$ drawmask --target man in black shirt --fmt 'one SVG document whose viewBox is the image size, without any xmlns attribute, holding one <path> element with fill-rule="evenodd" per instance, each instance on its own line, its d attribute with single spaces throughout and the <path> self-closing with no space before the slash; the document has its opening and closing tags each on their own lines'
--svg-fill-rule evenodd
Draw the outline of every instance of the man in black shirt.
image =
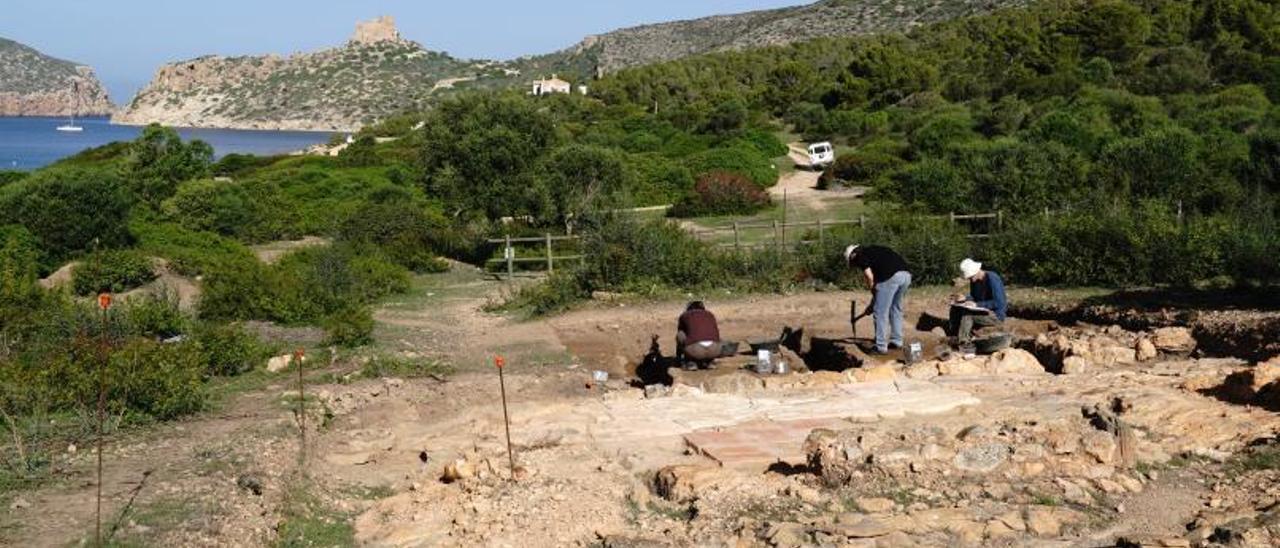
<svg viewBox="0 0 1280 548">
<path fill-rule="evenodd" d="M 868 246 L 850 245 L 844 253 L 848 265 L 859 270 L 863 275 L 868 288 L 873 294 L 872 305 L 875 327 L 875 353 L 886 354 L 890 347 L 899 348 L 903 346 L 903 329 L 904 309 L 903 304 L 911 283 L 911 274 L 905 261 L 900 255 L 887 247 L 874 245 Z"/>
</svg>

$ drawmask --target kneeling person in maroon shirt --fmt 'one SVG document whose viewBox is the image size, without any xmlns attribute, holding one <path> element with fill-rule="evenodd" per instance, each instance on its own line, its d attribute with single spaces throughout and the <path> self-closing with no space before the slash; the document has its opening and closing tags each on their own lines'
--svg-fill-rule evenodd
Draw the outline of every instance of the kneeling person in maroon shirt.
<svg viewBox="0 0 1280 548">
<path fill-rule="evenodd" d="M 688 304 L 685 312 L 679 317 L 676 337 L 677 347 L 677 359 L 688 369 L 694 369 L 699 365 L 710 366 L 713 361 L 721 356 L 721 341 L 716 318 L 701 301 L 695 301 Z"/>
</svg>

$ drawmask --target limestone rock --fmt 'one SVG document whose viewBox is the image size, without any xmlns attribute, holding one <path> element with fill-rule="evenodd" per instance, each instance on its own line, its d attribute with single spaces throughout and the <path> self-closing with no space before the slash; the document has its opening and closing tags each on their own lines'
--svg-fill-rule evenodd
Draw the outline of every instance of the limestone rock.
<svg viewBox="0 0 1280 548">
<path fill-rule="evenodd" d="M 771 544 L 776 547 L 795 547 L 804 546 L 810 544 L 810 535 L 808 530 L 804 525 L 797 523 L 779 523 L 772 526 L 766 535 Z"/>
<path fill-rule="evenodd" d="M 1157 358 L 1159 353 L 1153 342 L 1148 337 L 1144 337 L 1139 339 L 1136 345 L 1135 352 L 1136 357 L 1139 362 L 1144 362 L 1153 360 Z"/>
<path fill-rule="evenodd" d="M 981 375 L 984 373 L 981 360 L 949 360 L 938 364 L 938 370 L 940 375 L 945 376 L 972 376 Z"/>
<path fill-rule="evenodd" d="M 1082 444 L 1086 453 L 1094 457 L 1099 463 L 1106 464 L 1112 464 L 1115 460 L 1115 455 L 1117 447 L 1114 436 L 1109 433 L 1101 431 L 1093 431 L 1084 435 L 1082 439 Z"/>
<path fill-rule="evenodd" d="M 851 375 L 859 382 L 865 383 L 878 382 L 892 382 L 896 377 L 896 371 L 891 365 L 884 364 L 869 368 L 855 369 Z"/>
<path fill-rule="evenodd" d="M 726 476 L 722 468 L 706 465 L 672 465 L 663 468 L 656 473 L 653 485 L 655 493 L 668 501 L 677 502 L 686 502 L 696 499 L 700 493 Z"/>
<path fill-rule="evenodd" d="M 924 361 L 908 366 L 904 371 L 905 376 L 911 379 L 920 380 L 927 380 L 939 376 L 938 362 L 934 361 Z"/>
<path fill-rule="evenodd" d="M 828 529 L 828 531 L 851 538 L 858 539 L 864 539 L 882 537 L 890 534 L 894 531 L 881 521 L 871 518 L 857 518 L 856 520 L 848 519 L 843 515 L 838 524 Z"/>
<path fill-rule="evenodd" d="M 844 374 L 832 371 L 815 371 L 806 379 L 806 384 L 815 387 L 831 387 L 847 383 L 848 379 Z"/>
<path fill-rule="evenodd" d="M 1190 329 L 1183 327 L 1168 327 L 1155 330 L 1153 334 L 1152 342 L 1158 351 L 1171 354 L 1185 355 L 1195 350 L 1197 343 L 1192 334 Z"/>
<path fill-rule="evenodd" d="M 1055 537 L 1059 535 L 1061 531 L 1062 523 L 1050 508 L 1036 507 L 1027 510 L 1026 522 L 1027 528 L 1030 532 L 1042 537 Z"/>
<path fill-rule="evenodd" d="M 892 511 L 895 507 L 895 503 L 891 500 L 886 498 L 872 497 L 856 498 L 855 505 L 864 512 L 871 513 L 884 513 Z"/>
<path fill-rule="evenodd" d="M 725 375 L 715 375 L 704 382 L 703 389 L 706 393 L 717 394 L 740 394 L 758 391 L 764 388 L 763 380 L 758 376 L 745 372 L 735 372 Z"/>
<path fill-rule="evenodd" d="M 277 356 L 269 359 L 266 366 L 266 370 L 271 373 L 276 373 L 288 369 L 292 364 L 294 358 L 292 354 L 284 354 L 286 355 Z M 304 364 L 308 361 L 305 355 L 302 359 Z"/>
<path fill-rule="evenodd" d="M 1045 369 L 1031 353 L 1021 349 L 1011 348 L 993 354 L 988 360 L 987 367 L 993 373 L 1003 375 L 1017 374 L 1026 375 L 1045 375 Z"/>
<path fill-rule="evenodd" d="M 986 473 L 994 470 L 1006 461 L 1010 453 L 1010 447 L 1001 443 L 990 443 L 968 447 L 960 450 L 953 459 L 952 463 L 956 468 L 968 472 Z"/>
<path fill-rule="evenodd" d="M 1067 375 L 1076 375 L 1087 374 L 1091 368 L 1089 361 L 1084 358 L 1077 356 L 1069 356 L 1063 359 L 1062 368 L 1062 374 Z"/>
<path fill-rule="evenodd" d="M 464 459 L 458 459 L 446 466 L 442 475 L 442 479 L 447 483 L 451 483 L 476 477 L 477 469 L 475 465 Z"/>
<path fill-rule="evenodd" d="M 1252 376 L 1251 389 L 1256 393 L 1261 392 L 1268 386 L 1280 380 L 1280 355 L 1265 362 L 1259 363 L 1252 371 Z"/>
</svg>

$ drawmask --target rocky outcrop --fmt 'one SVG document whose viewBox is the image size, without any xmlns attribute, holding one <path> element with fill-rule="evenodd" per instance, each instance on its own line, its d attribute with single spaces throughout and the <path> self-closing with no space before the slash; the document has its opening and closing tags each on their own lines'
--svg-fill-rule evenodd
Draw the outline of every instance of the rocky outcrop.
<svg viewBox="0 0 1280 548">
<path fill-rule="evenodd" d="M 351 131 L 391 115 L 420 108 L 439 80 L 471 76 L 481 69 L 478 65 L 424 49 L 421 45 L 401 38 L 392 18 L 387 17 L 360 23 L 351 39 L 342 47 L 284 57 L 275 55 L 236 57 L 208 56 L 166 65 L 160 68 L 151 82 L 112 121 L 124 124 L 160 123 L 169 126 L 288 130 Z"/>
<path fill-rule="evenodd" d="M 39 116 L 102 115 L 110 114 L 114 109 L 107 93 L 90 68 L 76 63 L 50 57 L 19 43 L 0 38 L 0 116 Z"/>
</svg>

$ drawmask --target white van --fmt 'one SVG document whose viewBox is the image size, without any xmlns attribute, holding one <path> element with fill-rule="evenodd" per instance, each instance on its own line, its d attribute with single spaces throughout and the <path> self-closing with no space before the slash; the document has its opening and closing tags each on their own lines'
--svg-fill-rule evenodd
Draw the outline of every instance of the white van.
<svg viewBox="0 0 1280 548">
<path fill-rule="evenodd" d="M 812 144 L 807 147 L 810 165 L 814 170 L 823 169 L 834 163 L 834 148 L 830 142 L 822 142 Z"/>
</svg>

